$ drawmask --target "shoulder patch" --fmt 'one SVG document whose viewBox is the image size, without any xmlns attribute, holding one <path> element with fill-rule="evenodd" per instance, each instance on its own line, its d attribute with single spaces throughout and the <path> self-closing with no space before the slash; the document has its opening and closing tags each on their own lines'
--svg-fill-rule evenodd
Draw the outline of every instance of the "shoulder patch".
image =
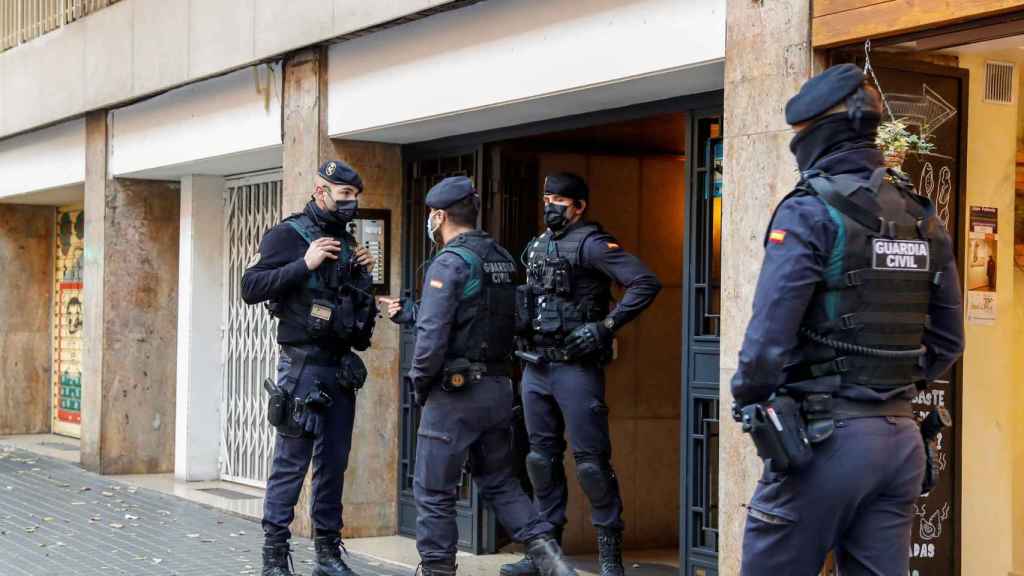
<svg viewBox="0 0 1024 576">
<path fill-rule="evenodd" d="M 773 244 L 782 244 L 784 241 L 787 233 L 786 230 L 776 229 L 770 231 L 769 238 L 769 242 Z"/>
<path fill-rule="evenodd" d="M 246 267 L 246 268 L 250 268 L 256 265 L 261 259 L 261 254 L 257 251 L 250 259 Z"/>
<path fill-rule="evenodd" d="M 612 242 L 607 242 L 606 245 L 609 250 L 613 250 L 621 248 L 621 247 L 618 243 Z"/>
<path fill-rule="evenodd" d="M 435 279 L 431 279 L 429 284 L 432 288 L 439 289 L 443 288 L 444 284 L 441 280 Z"/>
</svg>

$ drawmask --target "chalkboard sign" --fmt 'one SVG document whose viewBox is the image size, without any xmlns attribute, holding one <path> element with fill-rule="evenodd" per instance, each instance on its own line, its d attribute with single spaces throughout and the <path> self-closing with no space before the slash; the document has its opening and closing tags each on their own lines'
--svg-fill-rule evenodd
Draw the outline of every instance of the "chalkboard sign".
<svg viewBox="0 0 1024 576">
<path fill-rule="evenodd" d="M 906 121 L 912 133 L 928 133 L 936 146 L 933 154 L 908 156 L 903 166 L 920 193 L 932 199 L 940 217 L 954 239 L 954 253 L 962 260 L 959 238 L 962 190 L 963 158 L 962 145 L 965 134 L 965 119 L 962 113 L 966 87 L 966 75 L 958 69 L 916 64 L 876 65 L 875 70 L 895 116 Z M 958 494 L 959 464 L 958 443 L 960 422 L 955 417 L 953 427 L 945 429 L 938 440 L 937 460 L 941 474 L 938 486 L 916 502 L 910 556 L 910 576 L 944 576 L 958 573 L 957 559 L 959 544 Z M 956 417 L 960 386 L 956 369 L 915 398 L 914 408 L 922 418 L 935 407 L 944 406 Z"/>
</svg>

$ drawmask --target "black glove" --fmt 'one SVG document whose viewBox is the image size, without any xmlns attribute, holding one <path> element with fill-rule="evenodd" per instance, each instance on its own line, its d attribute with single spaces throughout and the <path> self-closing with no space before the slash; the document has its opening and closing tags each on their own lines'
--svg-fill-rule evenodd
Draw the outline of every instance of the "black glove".
<svg viewBox="0 0 1024 576">
<path fill-rule="evenodd" d="M 315 436 L 321 435 L 323 428 L 323 411 L 333 404 L 333 399 L 320 389 L 318 385 L 303 397 L 295 399 L 293 417 L 295 424 L 306 432 Z"/>
<path fill-rule="evenodd" d="M 406 384 L 413 394 L 415 404 L 420 407 L 423 407 L 426 403 L 431 389 L 429 384 L 416 385 L 410 376 L 405 377 Z"/>
<path fill-rule="evenodd" d="M 611 330 L 601 323 L 591 322 L 582 325 L 573 330 L 565 340 L 564 350 L 568 358 L 573 359 L 582 358 L 606 349 L 610 346 L 613 336 Z"/>
</svg>

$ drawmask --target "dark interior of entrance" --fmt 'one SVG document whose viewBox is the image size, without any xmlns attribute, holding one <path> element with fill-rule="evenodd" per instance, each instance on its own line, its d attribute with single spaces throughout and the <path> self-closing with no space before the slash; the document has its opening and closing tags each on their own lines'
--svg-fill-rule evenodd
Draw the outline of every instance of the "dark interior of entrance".
<svg viewBox="0 0 1024 576">
<path fill-rule="evenodd" d="M 626 249 L 640 257 L 660 279 L 664 288 L 651 308 L 616 335 L 616 359 L 607 367 L 607 394 L 614 460 L 625 508 L 627 561 L 653 565 L 679 565 L 681 379 L 683 314 L 682 303 L 687 175 L 686 158 L 687 117 L 681 112 L 643 118 L 449 148 L 446 152 L 409 157 L 407 209 L 411 226 L 406 241 L 406 284 L 411 292 L 418 292 L 429 249 L 421 224 L 428 213 L 421 202 L 428 188 L 445 176 L 464 174 L 474 178 L 483 200 L 481 225 L 517 256 L 541 227 L 543 178 L 548 174 L 561 171 L 575 172 L 587 179 L 591 193 L 587 217 L 601 223 Z M 570 488 L 569 517 L 564 546 L 570 553 L 588 555 L 596 551 L 596 534 L 589 517 L 589 505 L 577 485 L 571 452 L 566 459 Z M 501 529 L 488 534 L 486 509 L 480 518 L 471 513 L 480 504 L 467 484 L 460 503 L 460 539 L 465 548 L 479 552 L 502 545 Z M 405 438 L 402 457 L 403 488 L 411 486 L 412 459 L 414 455 L 416 408 L 405 402 Z M 403 497 L 402 509 L 415 513 L 407 499 Z M 403 338 L 404 346 L 411 346 L 412 338 Z"/>
<path fill-rule="evenodd" d="M 495 143 L 492 147 L 492 157 L 501 157 L 502 167 L 525 176 L 527 187 L 516 186 L 494 189 L 487 216 L 492 227 L 511 241 L 508 248 L 519 251 L 538 229 L 541 218 L 540 193 L 545 175 L 561 171 L 575 172 L 586 179 L 592 192 L 587 217 L 602 224 L 627 250 L 639 256 L 655 273 L 665 286 L 650 309 L 616 335 L 616 358 L 607 368 L 607 398 L 613 442 L 613 463 L 617 471 L 625 509 L 625 546 L 632 550 L 664 550 L 647 558 L 674 563 L 678 561 L 679 505 L 680 372 L 682 345 L 682 276 L 686 177 L 685 160 L 686 120 L 684 114 L 669 114 L 638 120 L 602 125 Z M 589 507 L 577 483 L 570 480 L 569 520 L 563 545 L 571 554 L 596 550 L 596 534 L 590 523 Z M 518 206 L 519 218 L 505 218 L 508 203 Z M 575 478 L 571 455 L 567 455 L 567 476 Z M 517 223 L 515 230 L 500 230 L 509 221 Z M 510 190 L 522 197 L 517 203 Z"/>
</svg>

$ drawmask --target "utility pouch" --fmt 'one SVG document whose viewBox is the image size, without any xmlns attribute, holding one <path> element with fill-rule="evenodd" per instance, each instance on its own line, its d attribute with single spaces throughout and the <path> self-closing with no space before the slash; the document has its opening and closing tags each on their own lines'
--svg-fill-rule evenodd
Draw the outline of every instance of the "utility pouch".
<svg viewBox="0 0 1024 576">
<path fill-rule="evenodd" d="M 799 470 L 811 461 L 813 453 L 800 412 L 800 406 L 792 397 L 777 395 L 763 403 L 753 404 L 738 409 L 743 431 L 750 434 L 759 455 L 772 472 L 779 474 Z"/>
<path fill-rule="evenodd" d="M 549 257 L 545 259 L 542 280 L 542 286 L 546 294 L 553 294 L 561 296 L 567 296 L 571 294 L 570 267 L 569 263 L 566 259 L 558 257 Z"/>
<path fill-rule="evenodd" d="M 810 394 L 805 397 L 801 404 L 806 424 L 807 437 L 811 444 L 817 444 L 829 438 L 835 430 L 835 423 L 833 409 L 833 397 L 828 394 Z"/>
<path fill-rule="evenodd" d="M 339 385 L 344 389 L 348 389 L 356 392 L 362 389 L 367 379 L 368 375 L 365 364 L 361 358 L 355 353 L 350 352 L 342 356 L 340 365 L 337 374 Z"/>
<path fill-rule="evenodd" d="M 267 418 L 269 423 L 274 427 L 278 427 L 286 423 L 291 412 L 289 395 L 284 392 L 271 377 L 264 380 L 263 386 L 269 395 L 267 409 Z"/>
<path fill-rule="evenodd" d="M 473 373 L 472 364 L 467 358 L 457 358 L 446 363 L 442 377 L 441 387 L 443 391 L 451 393 L 461 391 L 470 384 L 474 377 Z"/>
<path fill-rule="evenodd" d="M 334 303 L 323 299 L 313 299 L 308 317 L 308 328 L 311 335 L 315 338 L 320 338 L 327 335 L 330 332 L 332 321 L 336 311 Z"/>
<path fill-rule="evenodd" d="M 516 286 L 515 295 L 515 332 L 519 335 L 525 335 L 530 332 L 535 314 L 535 299 L 533 295 L 532 287 L 527 284 Z"/>
</svg>

